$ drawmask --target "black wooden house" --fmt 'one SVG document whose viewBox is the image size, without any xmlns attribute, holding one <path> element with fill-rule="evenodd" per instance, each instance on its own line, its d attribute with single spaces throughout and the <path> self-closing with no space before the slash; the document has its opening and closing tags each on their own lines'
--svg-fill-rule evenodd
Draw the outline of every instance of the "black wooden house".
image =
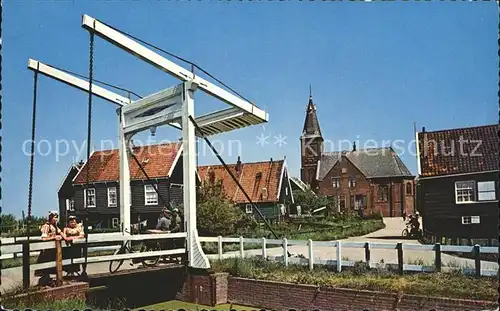
<svg viewBox="0 0 500 311">
<path fill-rule="evenodd" d="M 499 124 L 428 132 L 423 127 L 422 132 L 417 133 L 418 151 L 417 207 L 422 216 L 424 234 L 428 242 L 461 245 L 479 244 L 484 245 L 498 245 L 498 194 L 499 172 L 499 144 L 497 134 L 500 128 Z"/>
<path fill-rule="evenodd" d="M 59 207 L 63 223 L 67 214 L 75 215 L 82 220 L 89 216 L 89 225 L 96 229 L 103 228 L 119 228 L 120 220 L 119 149 L 93 152 L 88 162 L 80 166 L 72 166 L 59 192 Z M 182 157 L 182 143 L 171 143 L 170 144 L 152 145 L 133 148 L 133 152 L 141 165 L 151 180 L 148 180 L 133 158 L 129 157 L 130 180 L 131 190 L 131 223 L 147 220 L 150 228 L 155 226 L 161 209 L 168 203 L 174 206 L 182 204 L 183 192 Z M 87 196 L 89 197 L 86 215 L 84 203 Z M 151 184 L 155 184 L 161 196 L 159 196 Z M 89 190 L 86 189 L 87 181 L 87 169 L 88 173 Z"/>
</svg>

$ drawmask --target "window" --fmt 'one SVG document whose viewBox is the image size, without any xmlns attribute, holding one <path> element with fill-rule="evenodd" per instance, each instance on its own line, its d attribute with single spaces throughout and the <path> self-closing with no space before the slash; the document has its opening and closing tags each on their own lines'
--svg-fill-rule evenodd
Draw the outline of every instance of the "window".
<svg viewBox="0 0 500 311">
<path fill-rule="evenodd" d="M 461 181 L 459 182 L 455 182 L 455 189 L 456 201 L 457 203 L 474 202 L 475 200 L 475 182 L 473 181 Z"/>
<path fill-rule="evenodd" d="M 332 184 L 333 188 L 340 188 L 340 178 L 336 177 L 333 177 L 332 180 Z"/>
<path fill-rule="evenodd" d="M 350 197 L 350 208 L 352 209 L 356 209 L 355 204 L 355 197 L 356 196 L 352 195 Z"/>
<path fill-rule="evenodd" d="M 108 202 L 108 207 L 116 207 L 117 205 L 117 188 L 115 187 L 109 187 L 111 188 L 107 188 Z"/>
<path fill-rule="evenodd" d="M 286 187 L 285 190 L 285 195 L 288 196 L 288 187 Z"/>
<path fill-rule="evenodd" d="M 84 189 L 84 206 L 87 207 L 96 207 L 95 193 L 95 189 L 94 188 L 90 188 L 88 189 Z"/>
<path fill-rule="evenodd" d="M 69 211 L 74 211 L 74 199 L 70 198 L 72 199 L 66 199 L 66 210 Z"/>
<path fill-rule="evenodd" d="M 466 224 L 464 225 L 471 224 L 479 224 L 480 222 L 480 216 L 462 216 L 462 224 Z"/>
<path fill-rule="evenodd" d="M 412 195 L 412 185 L 411 183 L 407 183 L 406 186 L 406 195 Z"/>
<path fill-rule="evenodd" d="M 344 196 L 340 196 L 340 206 L 339 206 L 341 211 L 345 210 L 345 202 L 346 204 L 345 200 L 346 201 Z"/>
<path fill-rule="evenodd" d="M 485 182 L 479 182 L 477 183 L 478 193 L 478 201 L 483 201 L 496 200 L 495 182 L 493 181 L 487 181 Z"/>
<path fill-rule="evenodd" d="M 157 205 L 158 203 L 158 195 L 153 186 L 154 185 L 148 184 L 146 185 L 144 185 L 145 193 L 145 205 Z"/>
<path fill-rule="evenodd" d="M 119 218 L 112 218 L 112 225 L 111 223 L 112 228 L 118 228 L 119 226 Z"/>
<path fill-rule="evenodd" d="M 350 177 L 352 178 L 349 178 L 349 187 L 352 188 L 356 187 L 356 179 L 354 177 Z"/>
<path fill-rule="evenodd" d="M 388 201 L 388 185 L 379 185 L 379 201 Z"/>
<path fill-rule="evenodd" d="M 245 210 L 247 214 L 252 214 L 253 210 L 252 212 L 252 205 L 250 204 L 246 204 L 245 209 Z"/>
<path fill-rule="evenodd" d="M 170 186 L 170 188 L 174 188 L 183 189 L 183 184 L 181 184 L 171 183 Z"/>
</svg>

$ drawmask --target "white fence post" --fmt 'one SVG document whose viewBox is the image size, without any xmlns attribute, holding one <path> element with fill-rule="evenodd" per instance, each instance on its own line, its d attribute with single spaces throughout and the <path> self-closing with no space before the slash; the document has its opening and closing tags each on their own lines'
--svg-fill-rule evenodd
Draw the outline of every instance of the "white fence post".
<svg viewBox="0 0 500 311">
<path fill-rule="evenodd" d="M 223 251 L 222 236 L 218 236 L 218 254 L 219 260 L 222 260 Z"/>
<path fill-rule="evenodd" d="M 309 269 L 312 270 L 313 270 L 314 265 L 313 248 L 313 242 L 310 238 L 308 241 L 309 251 Z"/>
<path fill-rule="evenodd" d="M 266 240 L 266 239 L 264 236 L 262 239 L 262 255 L 263 259 L 266 259 L 267 257 Z"/>
<path fill-rule="evenodd" d="M 241 258 L 244 258 L 244 240 L 242 236 L 240 236 L 240 252 Z"/>
<path fill-rule="evenodd" d="M 283 238 L 283 251 L 284 263 L 285 267 L 288 267 L 288 254 L 287 239 L 285 238 Z"/>
<path fill-rule="evenodd" d="M 336 249 L 337 265 L 337 271 L 340 272 L 342 271 L 342 266 L 341 249 L 341 242 L 339 241 L 337 241 Z"/>
</svg>

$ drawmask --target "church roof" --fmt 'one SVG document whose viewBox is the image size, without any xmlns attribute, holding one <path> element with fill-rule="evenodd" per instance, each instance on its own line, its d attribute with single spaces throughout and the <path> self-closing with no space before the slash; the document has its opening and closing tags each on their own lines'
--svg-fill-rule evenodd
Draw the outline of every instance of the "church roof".
<svg viewBox="0 0 500 311">
<path fill-rule="evenodd" d="M 317 179 L 322 181 L 335 165 L 343 156 L 347 159 L 364 174 L 366 178 L 387 177 L 414 177 L 391 147 L 386 147 L 384 148 L 375 148 L 360 150 L 323 153 L 318 164 Z"/>
<path fill-rule="evenodd" d="M 316 107 L 313 103 L 312 99 L 312 95 L 310 95 L 309 102 L 307 106 L 305 122 L 304 121 L 303 133 L 302 131 L 303 136 L 322 136 L 316 111 Z"/>
</svg>

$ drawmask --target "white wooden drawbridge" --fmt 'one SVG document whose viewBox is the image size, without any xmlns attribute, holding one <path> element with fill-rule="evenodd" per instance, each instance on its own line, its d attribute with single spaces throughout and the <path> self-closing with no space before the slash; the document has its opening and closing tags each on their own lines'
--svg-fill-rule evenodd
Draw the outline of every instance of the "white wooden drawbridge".
<svg viewBox="0 0 500 311">
<path fill-rule="evenodd" d="M 128 157 L 131 151 L 130 141 L 135 134 L 148 130 L 155 131 L 158 126 L 169 125 L 182 131 L 183 149 L 184 216 L 189 267 L 198 268 L 209 268 L 209 262 L 200 245 L 196 224 L 196 151 L 195 147 L 196 135 L 210 136 L 269 121 L 268 114 L 250 102 L 231 93 L 200 77 L 140 44 L 115 28 L 87 15 L 83 15 L 82 24 L 83 28 L 114 45 L 180 80 L 180 84 L 172 86 L 156 93 L 134 101 L 54 67 L 33 59 L 29 59 L 28 68 L 39 73 L 84 91 L 118 105 L 120 142 L 120 219 L 124 236 L 130 234 L 130 177 Z M 194 95 L 198 89 L 224 102 L 232 107 L 194 118 Z M 202 133 L 195 133 L 195 127 L 191 119 L 193 117 Z"/>
</svg>

